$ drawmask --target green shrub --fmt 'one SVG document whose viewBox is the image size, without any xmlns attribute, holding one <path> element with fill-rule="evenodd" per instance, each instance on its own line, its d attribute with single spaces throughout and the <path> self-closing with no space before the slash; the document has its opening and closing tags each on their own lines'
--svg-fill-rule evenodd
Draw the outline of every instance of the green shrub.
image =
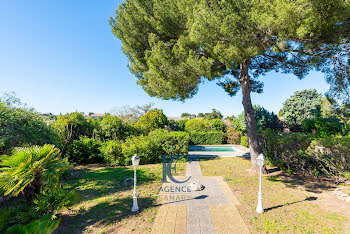
<svg viewBox="0 0 350 234">
<path fill-rule="evenodd" d="M 302 127 L 303 131 L 306 132 L 315 132 L 318 137 L 325 138 L 338 134 L 342 132 L 342 124 L 341 124 L 339 119 L 335 118 L 317 118 L 315 119 L 308 119 L 303 122 Z"/>
<path fill-rule="evenodd" d="M 101 154 L 100 148 L 102 144 L 100 140 L 96 139 L 93 139 L 85 137 L 82 137 L 78 140 L 74 140 L 67 148 L 66 156 L 68 157 L 69 161 L 81 164 L 92 163 L 101 163 L 105 160 L 103 160 L 103 156 Z"/>
<path fill-rule="evenodd" d="M 137 126 L 142 129 L 146 132 L 149 132 L 156 129 L 163 128 L 164 128 L 168 121 L 167 117 L 164 115 L 163 111 L 158 109 L 153 109 L 155 110 L 152 110 L 147 113 L 140 118 L 137 123 Z"/>
<path fill-rule="evenodd" d="M 4 154 L 8 154 L 12 152 L 13 147 L 21 147 L 33 145 L 38 145 L 51 144 L 60 145 L 59 136 L 56 132 L 46 120 L 39 114 L 32 109 L 24 107 L 18 107 L 8 103 L 4 103 L 0 101 L 0 155 Z"/>
<path fill-rule="evenodd" d="M 185 132 L 167 132 L 169 131 L 159 129 L 159 130 L 152 131 L 149 135 L 150 140 L 152 140 L 161 150 L 161 154 L 164 155 L 186 155 L 188 154 L 189 142 L 189 134 Z"/>
<path fill-rule="evenodd" d="M 107 164 L 112 166 L 119 165 L 125 165 L 125 158 L 123 154 L 122 153 L 122 143 L 121 143 L 117 141 L 109 140 L 111 141 L 104 142 L 101 147 L 100 149 L 103 156 L 104 160 Z"/>
<path fill-rule="evenodd" d="M 159 129 L 151 132 L 148 136 L 132 136 L 126 139 L 126 140 L 122 145 L 122 152 L 125 158 L 124 165 L 127 165 L 131 163 L 131 158 L 135 153 L 141 157 L 140 163 L 142 164 L 157 163 L 161 162 L 161 155 L 188 155 L 189 137 L 188 133 L 182 132 L 168 132 L 164 130 Z"/>
<path fill-rule="evenodd" d="M 135 154 L 139 155 L 141 157 L 140 164 L 144 164 L 157 163 L 161 162 L 161 153 L 159 148 L 155 143 L 155 142 L 150 140 L 148 136 L 131 136 L 125 140 L 122 145 L 122 152 L 125 158 L 124 162 L 122 164 L 126 165 L 130 165 L 131 163 L 131 157 Z"/>
<path fill-rule="evenodd" d="M 306 150 L 306 155 L 311 158 L 316 162 L 312 169 L 318 171 L 324 175 L 333 178 L 337 182 L 341 182 L 347 179 L 347 175 L 350 171 L 350 137 L 335 137 L 333 138 L 318 139 L 311 142 L 310 147 Z"/>
<path fill-rule="evenodd" d="M 199 119 L 190 119 L 192 120 L 188 120 L 185 125 L 185 130 L 188 132 L 204 132 L 209 130 L 209 122 L 207 120 Z"/>
<path fill-rule="evenodd" d="M 216 131 L 212 131 L 214 132 L 191 132 L 190 135 L 190 144 L 192 145 L 196 145 L 200 144 L 209 145 L 222 144 L 224 140 L 224 135 L 226 135 L 222 132 Z"/>
<path fill-rule="evenodd" d="M 0 195 L 7 195 L 16 196 L 23 191 L 27 200 L 32 200 L 35 195 L 39 193 L 44 185 L 50 185 L 58 183 L 60 175 L 67 169 L 69 168 L 68 162 L 65 160 L 60 158 L 59 155 L 60 151 L 52 145 L 45 145 L 41 147 L 37 146 L 22 148 L 16 148 L 13 152 L 11 156 L 4 155 L 0 157 L 0 172 L 1 176 L 0 185 Z"/>
<path fill-rule="evenodd" d="M 41 218 L 41 219 L 33 221 L 30 223 L 25 225 L 19 224 L 16 225 L 12 227 L 7 230 L 6 234 L 19 234 L 17 233 L 26 234 L 34 234 L 32 233 L 39 234 L 49 234 L 54 232 L 57 228 L 60 222 L 60 220 L 54 220 L 54 221 L 50 219 L 50 216 L 45 216 Z"/>
<path fill-rule="evenodd" d="M 227 143 L 232 144 L 240 144 L 241 142 L 241 136 L 240 132 L 236 130 L 231 128 L 231 129 L 228 130 L 226 134 L 227 136 Z"/>
<path fill-rule="evenodd" d="M 219 119 L 211 119 L 213 120 L 209 120 L 211 131 L 224 131 L 225 126 L 223 122 Z"/>
<path fill-rule="evenodd" d="M 182 119 L 184 120 L 180 120 L 176 121 L 176 125 L 178 126 L 178 131 L 185 131 L 185 126 L 188 120 L 189 119 Z"/>
<path fill-rule="evenodd" d="M 240 146 L 241 145 L 245 147 L 249 148 L 249 142 L 247 137 L 245 136 L 241 136 Z"/>
</svg>

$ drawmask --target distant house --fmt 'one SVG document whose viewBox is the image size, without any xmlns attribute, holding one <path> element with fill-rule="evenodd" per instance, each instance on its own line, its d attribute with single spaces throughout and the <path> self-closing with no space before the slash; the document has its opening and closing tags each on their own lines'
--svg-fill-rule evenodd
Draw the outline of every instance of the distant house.
<svg viewBox="0 0 350 234">
<path fill-rule="evenodd" d="M 106 115 L 104 114 L 93 114 L 89 116 L 96 119 L 101 118 L 102 118 Z"/>
</svg>

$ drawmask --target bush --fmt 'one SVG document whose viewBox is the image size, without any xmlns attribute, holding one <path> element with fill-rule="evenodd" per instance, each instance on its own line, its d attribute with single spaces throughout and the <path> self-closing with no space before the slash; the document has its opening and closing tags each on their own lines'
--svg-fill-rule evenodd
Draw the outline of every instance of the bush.
<svg viewBox="0 0 350 234">
<path fill-rule="evenodd" d="M 207 120 L 199 119 L 190 119 L 192 120 L 188 120 L 185 125 L 185 130 L 188 132 L 204 132 L 209 130 L 209 122 Z"/>
<path fill-rule="evenodd" d="M 92 163 L 101 163 L 105 160 L 103 160 L 103 156 L 101 154 L 100 148 L 102 145 L 101 141 L 97 139 L 93 139 L 85 137 L 81 137 L 79 140 L 75 140 L 69 145 L 67 149 L 66 156 L 68 157 L 69 161 L 81 164 Z"/>
<path fill-rule="evenodd" d="M 21 147 L 33 145 L 38 145 L 51 144 L 60 145 L 59 136 L 44 118 L 39 114 L 32 109 L 24 107 L 17 107 L 7 103 L 2 103 L 0 99 L 0 155 L 10 153 L 13 147 Z"/>
<path fill-rule="evenodd" d="M 104 140 L 105 139 L 110 139 L 112 140 L 121 139 L 125 138 L 128 134 L 127 133 L 127 129 L 125 128 L 122 120 L 116 116 L 112 116 L 111 114 L 108 114 L 104 116 L 100 123 L 101 129 L 101 134 Z"/>
<path fill-rule="evenodd" d="M 127 139 L 122 145 L 122 151 L 125 158 L 124 164 L 127 165 L 131 163 L 131 158 L 134 154 L 138 154 L 141 158 L 140 163 L 142 164 L 157 163 L 161 162 L 161 155 L 187 155 L 188 153 L 189 137 L 188 133 L 182 132 L 168 132 L 165 130 L 155 130 L 147 136 L 132 136 Z"/>
<path fill-rule="evenodd" d="M 59 157 L 60 150 L 51 145 L 45 145 L 41 147 L 35 146 L 24 148 L 16 148 L 13 152 L 11 156 L 4 155 L 0 157 L 0 173 L 1 177 L 0 184 L 0 195 L 7 195 L 16 196 L 20 193 L 23 192 L 28 201 L 32 200 L 41 190 L 44 184 L 46 185 L 58 183 L 60 176 L 69 166 L 67 161 Z"/>
<path fill-rule="evenodd" d="M 338 134 L 342 132 L 342 124 L 341 124 L 339 119 L 335 118 L 317 118 L 315 119 L 309 119 L 304 121 L 302 125 L 302 127 L 303 131 L 307 133 L 310 132 L 315 132 L 318 137 L 325 138 Z"/>
<path fill-rule="evenodd" d="M 249 148 L 249 142 L 247 137 L 245 136 L 241 136 L 240 146 L 241 145 L 245 147 Z"/>
<path fill-rule="evenodd" d="M 342 182 L 345 180 L 350 178 L 347 178 L 350 171 L 350 138 L 346 137 L 336 137 L 334 138 L 318 139 L 311 142 L 310 146 L 306 152 L 307 156 L 311 158 L 315 161 L 316 165 L 311 169 L 316 170 L 325 175 L 332 178 L 337 182 Z"/>
<path fill-rule="evenodd" d="M 156 129 L 162 128 L 166 127 L 165 126 L 168 122 L 167 118 L 164 114 L 162 110 L 156 109 L 150 111 L 141 117 L 137 123 L 137 126 L 147 132 L 149 132 Z"/>
<path fill-rule="evenodd" d="M 180 120 L 176 121 L 176 124 L 178 128 L 178 131 L 185 131 L 185 126 L 188 120 L 189 119 L 182 119 L 184 120 Z"/>
<path fill-rule="evenodd" d="M 57 228 L 60 222 L 60 220 L 51 220 L 49 216 L 45 216 L 41 218 L 42 219 L 32 221 L 31 223 L 25 225 L 19 224 L 16 225 L 8 229 L 6 233 L 9 234 L 16 234 L 20 233 L 25 234 L 33 234 L 31 233 L 40 234 L 49 234 L 54 232 Z"/>
<path fill-rule="evenodd" d="M 125 158 L 122 153 L 122 145 L 120 142 L 111 140 L 110 141 L 104 142 L 101 147 L 100 149 L 103 156 L 104 160 L 107 164 L 112 166 L 119 165 L 125 165 Z"/>
<path fill-rule="evenodd" d="M 212 132 L 191 132 L 190 135 L 190 144 L 192 145 L 196 145 L 200 144 L 209 145 L 222 144 L 224 140 L 224 132 L 214 131 Z"/>
<path fill-rule="evenodd" d="M 226 134 L 227 134 L 227 143 L 232 144 L 240 144 L 241 142 L 241 136 L 240 132 L 236 130 L 231 128 L 231 129 L 228 130 Z"/>
<path fill-rule="evenodd" d="M 279 135 L 271 129 L 269 129 L 261 133 L 261 146 L 264 154 L 272 165 L 278 166 L 282 170 L 290 172 L 310 172 L 309 165 L 314 164 L 310 158 L 305 156 L 304 152 L 306 151 L 314 137 L 312 134 L 308 135 L 301 133 L 294 133 Z"/>
<path fill-rule="evenodd" d="M 188 154 L 189 142 L 189 134 L 185 132 L 168 132 L 165 130 L 159 130 L 161 129 L 153 131 L 149 134 L 149 138 L 161 149 L 161 154 L 164 155 L 186 155 Z"/>
<path fill-rule="evenodd" d="M 225 126 L 223 122 L 219 119 L 211 119 L 213 120 L 209 120 L 211 131 L 224 131 Z"/>
</svg>

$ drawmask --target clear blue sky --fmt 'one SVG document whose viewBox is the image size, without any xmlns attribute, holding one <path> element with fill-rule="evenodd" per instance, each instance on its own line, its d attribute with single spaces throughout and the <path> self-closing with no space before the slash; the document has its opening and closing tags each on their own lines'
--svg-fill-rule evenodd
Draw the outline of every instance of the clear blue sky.
<svg viewBox="0 0 350 234">
<path fill-rule="evenodd" d="M 128 105 L 145 104 L 153 101 L 158 108 L 162 108 L 168 116 L 178 116 L 183 112 L 197 113 L 202 112 L 210 112 L 212 108 L 218 109 L 225 115 L 239 114 L 243 109 L 240 94 L 231 98 L 219 87 L 213 82 L 206 82 L 200 85 L 199 93 L 193 98 L 184 102 L 166 101 L 149 97 L 136 83 L 136 79 L 129 71 L 127 67 L 128 62 L 121 50 L 121 42 L 112 35 L 107 19 L 113 14 L 121 0 L 62 0 L 56 1 L 40 0 L 2 0 L 0 4 L 0 93 L 14 91 L 22 100 L 40 112 L 46 113 L 50 112 L 55 114 L 76 111 L 101 113 L 110 111 L 114 107 Z M 265 82 L 264 94 L 253 94 L 253 104 L 259 104 L 271 111 L 278 112 L 284 102 L 293 92 L 307 88 L 314 88 L 323 93 L 328 90 L 328 85 L 324 80 L 322 74 L 314 72 L 301 81 L 292 75 L 270 73 L 261 79 Z"/>
</svg>

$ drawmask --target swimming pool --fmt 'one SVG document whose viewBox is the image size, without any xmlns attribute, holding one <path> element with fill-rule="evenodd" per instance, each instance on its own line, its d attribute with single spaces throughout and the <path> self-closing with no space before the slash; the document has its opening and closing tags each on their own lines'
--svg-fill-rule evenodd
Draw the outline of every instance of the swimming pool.
<svg viewBox="0 0 350 234">
<path fill-rule="evenodd" d="M 232 146 L 190 146 L 189 149 L 189 151 L 197 151 L 214 152 L 236 152 L 240 151 Z"/>
</svg>

